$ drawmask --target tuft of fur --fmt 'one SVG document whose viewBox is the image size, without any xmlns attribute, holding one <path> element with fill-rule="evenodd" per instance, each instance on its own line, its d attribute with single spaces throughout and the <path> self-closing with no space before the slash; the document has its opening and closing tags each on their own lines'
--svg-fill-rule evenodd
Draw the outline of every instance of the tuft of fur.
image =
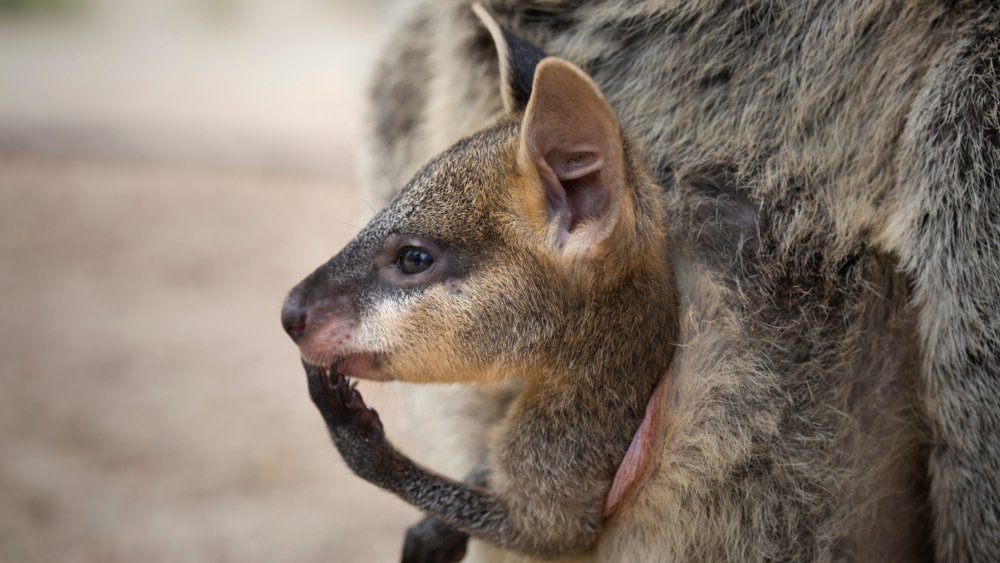
<svg viewBox="0 0 1000 563">
<path fill-rule="evenodd" d="M 681 304 L 681 348 L 671 367 L 661 454 L 644 488 L 610 522 L 586 561 L 738 560 L 995 560 L 1000 558 L 1000 294 L 1000 10 L 983 2 L 821 1 L 657 1 L 491 0 L 483 3 L 505 28 L 586 70 L 601 88 L 625 128 L 644 148 L 656 182 L 662 185 Z M 493 45 L 464 0 L 425 0 L 415 5 L 382 58 L 373 88 L 369 197 L 386 201 L 418 167 L 456 140 L 486 126 L 501 110 Z M 483 442 L 498 419 L 455 403 L 447 417 L 456 432 L 469 431 L 468 443 Z M 476 390 L 447 392 L 485 403 L 503 403 L 508 394 Z M 473 544 L 472 557 L 487 561 L 514 560 L 502 551 Z M 468 450 L 456 447 L 444 453 L 450 464 L 473 463 Z M 420 390 L 427 402 L 437 391 Z"/>
</svg>

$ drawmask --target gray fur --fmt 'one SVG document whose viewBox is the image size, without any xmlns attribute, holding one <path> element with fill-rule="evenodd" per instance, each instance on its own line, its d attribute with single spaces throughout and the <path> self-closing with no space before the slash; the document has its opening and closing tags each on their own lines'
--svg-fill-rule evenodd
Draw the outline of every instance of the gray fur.
<svg viewBox="0 0 1000 563">
<path fill-rule="evenodd" d="M 638 497 L 610 522 L 591 558 L 596 561 L 733 560 L 898 560 L 987 561 L 1000 559 L 1000 142 L 1000 12 L 985 2 L 715 1 L 493 1 L 484 2 L 501 24 L 547 51 L 575 62 L 592 75 L 624 124 L 645 149 L 652 169 L 665 190 L 682 308 L 682 351 L 672 365 L 673 388 L 660 462 Z M 500 109 L 492 54 L 484 54 L 483 33 L 464 1 L 424 0 L 386 50 L 374 88 L 370 195 L 384 200 L 432 155 L 489 122 Z M 455 413 L 456 426 L 486 429 L 491 422 Z M 504 553 L 473 546 L 482 560 L 504 560 Z M 390 102 L 382 93 L 405 86 L 410 95 Z"/>
</svg>

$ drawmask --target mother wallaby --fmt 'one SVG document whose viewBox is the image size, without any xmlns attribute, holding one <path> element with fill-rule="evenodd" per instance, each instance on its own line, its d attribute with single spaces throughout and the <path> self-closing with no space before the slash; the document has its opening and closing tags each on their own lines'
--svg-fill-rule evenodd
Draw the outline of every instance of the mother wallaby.
<svg viewBox="0 0 1000 563">
<path fill-rule="evenodd" d="M 799 2 L 699 0 L 485 0 L 485 6 L 503 26 L 547 52 L 573 62 L 593 77 L 626 130 L 645 147 L 654 177 L 665 189 L 672 261 L 680 306 L 679 347 L 669 370 L 656 462 L 639 491 L 607 522 L 589 561 L 913 560 L 1000 561 L 1000 42 L 1000 8 L 991 2 L 806 0 Z M 385 202 L 432 156 L 487 124 L 501 112 L 495 45 L 465 0 L 420 0 L 408 10 L 379 64 L 372 90 L 368 199 Z M 518 390 L 512 383 L 507 388 L 414 390 L 435 412 L 421 413 L 439 467 L 458 476 L 478 464 L 485 436 Z M 470 555 L 485 562 L 524 559 L 474 541 Z"/>
</svg>

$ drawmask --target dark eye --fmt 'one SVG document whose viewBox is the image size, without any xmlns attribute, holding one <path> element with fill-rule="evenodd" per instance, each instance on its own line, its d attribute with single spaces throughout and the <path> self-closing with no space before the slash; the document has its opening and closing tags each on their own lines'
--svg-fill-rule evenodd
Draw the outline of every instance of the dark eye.
<svg viewBox="0 0 1000 563">
<path fill-rule="evenodd" d="M 417 274 L 425 271 L 433 265 L 434 261 L 430 254 L 416 247 L 405 247 L 400 250 L 395 262 L 396 267 L 405 274 L 410 275 Z"/>
</svg>

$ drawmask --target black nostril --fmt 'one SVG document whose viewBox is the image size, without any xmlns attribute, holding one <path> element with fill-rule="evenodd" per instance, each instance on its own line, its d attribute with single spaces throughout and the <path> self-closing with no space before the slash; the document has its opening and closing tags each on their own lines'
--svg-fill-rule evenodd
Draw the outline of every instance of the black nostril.
<svg viewBox="0 0 1000 563">
<path fill-rule="evenodd" d="M 304 334 L 306 329 L 307 313 L 305 309 L 295 306 L 286 306 L 282 308 L 281 318 L 282 324 L 285 330 L 294 341 L 298 342 Z"/>
</svg>

